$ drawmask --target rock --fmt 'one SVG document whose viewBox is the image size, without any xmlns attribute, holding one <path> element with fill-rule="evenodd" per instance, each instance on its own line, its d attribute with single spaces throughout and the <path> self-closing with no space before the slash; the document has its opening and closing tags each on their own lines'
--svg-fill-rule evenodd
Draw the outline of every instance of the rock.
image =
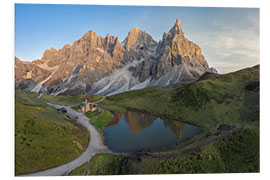
<svg viewBox="0 0 270 180">
<path fill-rule="evenodd" d="M 145 63 L 141 62 L 136 66 L 135 73 L 134 71 L 133 76 L 137 77 L 138 76 L 139 76 L 143 68 L 144 64 Z"/>
<path fill-rule="evenodd" d="M 190 77 L 195 79 L 199 77 L 202 73 L 207 72 L 209 68 L 207 62 L 204 58 L 205 57 L 201 54 L 201 50 L 199 46 L 190 41 L 186 38 L 185 39 L 184 34 L 182 30 L 181 24 L 179 19 L 177 19 L 174 25 L 170 30 L 168 33 L 164 33 L 163 36 L 162 41 L 158 43 L 157 51 L 159 52 L 159 56 L 160 58 L 158 62 L 156 75 L 155 78 L 156 79 L 168 72 L 173 66 L 180 66 L 184 64 L 188 64 L 187 65 L 197 69 L 197 74 L 193 69 L 193 74 L 196 76 Z"/>
<path fill-rule="evenodd" d="M 134 27 L 132 27 L 128 35 L 123 42 L 124 45 L 125 43 L 124 48 L 127 50 L 134 49 L 138 49 L 143 50 L 148 49 L 150 44 L 152 43 L 156 43 L 149 34 L 148 34 L 144 31 L 138 29 Z"/>
<path fill-rule="evenodd" d="M 135 72 L 136 68 L 133 66 L 131 66 L 127 69 L 131 72 Z"/>
<path fill-rule="evenodd" d="M 146 32 L 133 27 L 128 34 L 124 41 L 120 43 L 118 38 L 109 34 L 105 37 L 98 36 L 95 32 L 89 31 L 71 45 L 68 44 L 57 50 L 53 48 L 45 50 L 42 58 L 31 62 L 24 62 L 15 57 L 15 78 L 16 88 L 21 90 L 48 93 L 53 95 L 66 94 L 72 95 L 90 92 L 95 93 L 110 84 L 107 90 L 101 92 L 108 93 L 115 92 L 122 88 L 125 91 L 141 83 L 145 83 L 136 88 L 142 88 L 151 85 L 166 85 L 192 79 L 196 79 L 205 72 L 210 71 L 207 62 L 201 52 L 200 47 L 186 38 L 182 29 L 181 23 L 178 18 L 168 33 L 164 33 L 161 41 L 157 42 Z M 118 68 L 123 74 L 124 71 L 131 72 L 118 77 L 116 71 Z M 109 83 L 113 80 L 118 80 L 114 83 Z M 150 79 L 149 83 L 144 82 L 148 79 Z"/>
</svg>

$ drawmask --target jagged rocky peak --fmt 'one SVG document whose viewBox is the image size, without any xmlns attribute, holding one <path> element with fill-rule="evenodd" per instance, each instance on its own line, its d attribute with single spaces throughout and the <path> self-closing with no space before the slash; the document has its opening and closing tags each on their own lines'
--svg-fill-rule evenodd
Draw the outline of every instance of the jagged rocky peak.
<svg viewBox="0 0 270 180">
<path fill-rule="evenodd" d="M 178 17 L 174 25 L 169 32 L 169 34 L 173 36 L 177 34 L 182 35 L 183 37 L 184 34 L 182 30 L 181 23 L 179 18 Z"/>
<path fill-rule="evenodd" d="M 188 40 L 184 35 L 179 18 L 178 17 L 173 26 L 168 33 L 164 33 L 162 39 L 158 44 L 155 57 L 156 61 L 152 61 L 152 66 L 148 66 L 146 67 L 142 66 L 141 70 L 137 68 L 137 72 L 141 71 L 145 72 L 142 74 L 152 74 L 152 78 L 156 79 L 156 80 L 171 71 L 174 66 L 183 67 L 187 68 L 188 75 L 185 76 L 191 79 L 197 78 L 204 72 L 208 70 L 208 65 L 204 57 L 201 53 L 200 47 L 194 43 Z M 151 70 L 149 71 L 149 67 Z M 145 78 L 141 79 L 144 80 Z"/>
<path fill-rule="evenodd" d="M 146 58 L 144 57 L 150 54 L 153 55 L 156 53 L 157 42 L 153 40 L 153 38 L 147 33 L 137 28 L 132 27 L 128 35 L 122 43 L 121 43 L 124 49 L 124 55 L 123 57 L 122 64 L 126 64 L 131 62 L 135 60 L 139 60 L 144 59 Z"/>
<path fill-rule="evenodd" d="M 201 52 L 200 47 L 186 38 L 183 32 L 180 20 L 178 18 L 170 30 L 162 36 L 162 40 L 158 43 L 146 32 L 133 27 L 128 34 L 124 41 L 120 44 L 119 39 L 115 36 L 107 34 L 105 37 L 98 36 L 95 32 L 91 31 L 86 32 L 81 38 L 77 40 L 71 45 L 67 44 L 62 48 L 57 50 L 53 48 L 47 49 L 44 53 L 41 59 L 29 63 L 23 62 L 15 58 L 15 69 L 16 88 L 28 91 L 41 92 L 56 95 L 63 93 L 70 94 L 77 94 L 89 92 L 108 95 L 122 92 L 134 89 L 138 89 L 150 86 L 161 86 L 197 78 L 209 69 L 208 65 Z"/>
<path fill-rule="evenodd" d="M 50 60 L 54 58 L 57 54 L 57 50 L 55 48 L 51 47 L 52 48 L 48 49 L 45 50 L 41 59 L 44 60 Z"/>
<path fill-rule="evenodd" d="M 201 53 L 201 48 L 196 44 L 186 38 L 182 30 L 181 24 L 179 19 L 177 19 L 174 25 L 170 30 L 168 33 L 164 33 L 162 40 L 162 41 L 159 42 L 157 49 L 160 59 L 158 64 L 157 65 L 157 74 L 155 78 L 157 79 L 158 78 L 167 72 L 171 67 L 186 64 L 190 66 L 191 68 L 195 68 L 195 66 L 197 70 L 192 73 L 194 77 L 198 77 L 199 76 L 209 68 L 207 62 L 204 58 L 204 57 Z"/>
<path fill-rule="evenodd" d="M 154 42 L 150 35 L 136 28 L 132 28 L 128 36 L 123 42 L 124 48 L 125 46 L 124 60 L 129 59 L 126 66 L 96 83 L 94 85 L 91 92 L 93 93 L 110 95 L 134 89 L 139 89 L 150 86 L 162 86 L 189 80 L 194 80 L 198 78 L 209 69 L 207 62 L 201 52 L 200 47 L 186 38 L 182 30 L 181 24 L 178 18 L 168 33 L 164 33 L 162 40 L 158 44 L 153 46 Z"/>
<path fill-rule="evenodd" d="M 145 48 L 142 46 L 147 46 L 151 43 L 156 43 L 150 35 L 144 31 L 141 30 L 134 27 L 132 27 L 128 35 L 124 41 L 123 40 L 124 48 L 127 50 L 129 50 L 135 46 L 141 45 L 140 49 L 141 48 Z"/>
<path fill-rule="evenodd" d="M 110 36 L 108 33 L 105 39 L 104 48 L 108 52 L 113 58 L 117 58 L 118 60 L 122 59 L 123 55 L 123 49 L 119 41 L 118 37 L 114 36 Z"/>
</svg>

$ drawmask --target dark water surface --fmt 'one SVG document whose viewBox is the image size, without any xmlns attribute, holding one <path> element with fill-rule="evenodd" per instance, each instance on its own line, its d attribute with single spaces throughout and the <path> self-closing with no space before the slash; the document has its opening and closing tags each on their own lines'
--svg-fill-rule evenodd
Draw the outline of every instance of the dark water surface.
<svg viewBox="0 0 270 180">
<path fill-rule="evenodd" d="M 112 125 L 104 129 L 106 137 L 106 144 L 111 151 L 119 152 L 123 152 L 139 150 L 148 149 L 157 149 L 169 147 L 175 144 L 188 139 L 200 132 L 200 127 L 174 120 L 162 119 L 161 118 L 142 113 L 128 111 L 122 114 L 118 114 L 118 117 Z"/>
</svg>

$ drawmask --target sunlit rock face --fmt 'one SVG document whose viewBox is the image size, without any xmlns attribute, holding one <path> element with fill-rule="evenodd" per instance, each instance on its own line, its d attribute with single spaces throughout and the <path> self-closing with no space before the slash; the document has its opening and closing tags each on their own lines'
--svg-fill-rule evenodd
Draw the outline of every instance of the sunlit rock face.
<svg viewBox="0 0 270 180">
<path fill-rule="evenodd" d="M 128 62 L 125 66 L 118 69 L 115 72 L 94 84 L 93 89 L 89 92 L 99 94 L 112 95 L 130 90 L 139 89 L 150 86 L 162 86 L 189 80 L 193 80 L 199 78 L 204 72 L 209 71 L 209 66 L 203 55 L 199 46 L 185 38 L 179 18 L 177 19 L 174 25 L 168 33 L 164 33 L 161 41 L 157 43 L 151 37 L 151 36 L 144 32 L 133 27 L 127 38 L 124 40 L 122 44 L 125 50 L 125 55 L 128 54 L 128 56 L 124 56 L 124 63 Z"/>
<path fill-rule="evenodd" d="M 128 35 L 121 44 L 117 37 L 108 35 L 105 37 L 98 36 L 95 32 L 91 31 L 84 34 L 83 37 L 77 40 L 71 45 L 66 45 L 61 49 L 58 50 L 51 48 L 45 51 L 42 58 L 28 63 L 23 62 L 15 58 L 15 78 L 16 88 L 27 91 L 32 91 L 46 93 L 54 95 L 63 94 L 69 94 L 92 93 L 110 95 L 119 93 L 135 89 L 140 89 L 149 86 L 161 86 L 193 79 L 197 79 L 200 75 L 209 70 L 207 62 L 202 54 L 199 46 L 185 38 L 179 18 L 168 33 L 164 33 L 161 41 L 157 42 L 146 32 L 133 27 L 128 34 Z"/>
</svg>

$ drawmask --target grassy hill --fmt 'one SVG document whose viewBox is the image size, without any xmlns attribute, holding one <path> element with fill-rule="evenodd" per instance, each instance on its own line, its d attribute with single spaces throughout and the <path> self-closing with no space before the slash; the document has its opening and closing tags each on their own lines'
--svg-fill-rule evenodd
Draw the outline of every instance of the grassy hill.
<svg viewBox="0 0 270 180">
<path fill-rule="evenodd" d="M 223 75 L 218 75 L 210 73 L 204 74 L 198 81 L 187 84 L 175 84 L 164 87 L 151 87 L 140 90 L 131 91 L 108 97 L 99 105 L 115 111 L 123 111 L 127 109 L 134 109 L 159 116 L 187 122 L 198 125 L 202 128 L 212 132 L 215 132 L 219 126 L 225 124 L 231 126 L 236 126 L 259 120 L 259 66 L 245 69 L 236 72 Z"/>
<path fill-rule="evenodd" d="M 58 166 L 68 162 L 74 159 L 80 155 L 88 145 L 89 138 L 89 134 L 87 130 L 74 122 L 65 115 L 47 104 L 43 100 L 35 98 L 39 95 L 35 93 L 28 93 L 17 91 L 15 93 L 15 174 L 21 174 L 34 172 Z"/>
<path fill-rule="evenodd" d="M 95 95 L 83 94 L 71 96 L 65 95 L 55 96 L 44 94 L 41 96 L 41 100 L 54 104 L 63 105 L 71 105 L 80 104 L 86 99 L 90 102 L 94 102 L 99 100 L 103 97 L 100 95 Z"/>
<path fill-rule="evenodd" d="M 158 116 L 191 123 L 200 126 L 202 130 L 200 134 L 187 141 L 163 151 L 158 151 L 143 153 L 137 153 L 136 156 L 121 156 L 125 159 L 118 162 L 113 161 L 124 171 L 117 171 L 116 174 L 139 174 L 182 173 L 208 173 L 231 172 L 259 172 L 259 70 L 259 66 L 256 66 L 231 73 L 222 75 L 207 73 L 202 76 L 195 82 L 183 84 L 175 84 L 164 87 L 149 87 L 144 89 L 127 92 L 107 97 L 100 105 L 113 111 L 125 111 L 130 109 L 144 112 Z M 91 160 L 89 166 L 94 166 L 96 171 L 90 171 L 90 174 L 107 174 L 103 171 L 109 168 L 104 166 L 110 162 L 103 163 L 102 167 L 98 161 L 104 161 L 104 159 L 114 159 L 114 155 L 101 155 L 95 156 L 95 166 Z M 110 158 L 105 158 L 101 156 L 113 156 Z"/>
</svg>

